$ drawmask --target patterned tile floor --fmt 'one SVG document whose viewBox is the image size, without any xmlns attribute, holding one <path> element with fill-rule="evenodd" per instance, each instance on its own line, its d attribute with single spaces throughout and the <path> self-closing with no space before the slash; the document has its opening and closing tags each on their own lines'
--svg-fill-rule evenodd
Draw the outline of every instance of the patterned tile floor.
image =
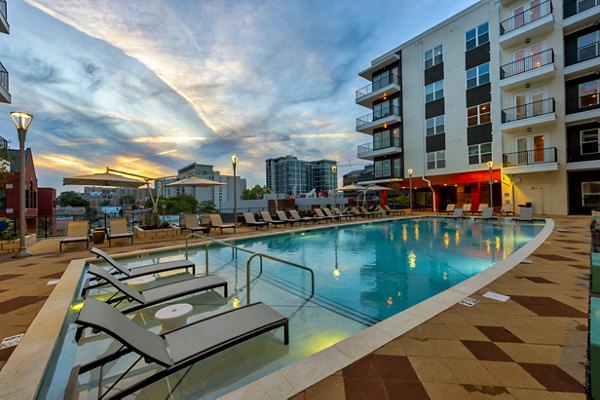
<svg viewBox="0 0 600 400">
<path fill-rule="evenodd" d="M 370 354 L 293 397 L 294 400 L 349 399 L 585 399 L 585 372 L 588 328 L 589 230 L 590 217 L 555 217 L 556 227 L 550 238 L 529 257 L 533 264 L 521 264 L 472 296 L 480 301 L 471 308 L 457 304 Z M 0 259 L 0 338 L 24 333 L 54 287 L 47 284 L 49 280 L 58 279 L 71 260 L 90 256 L 84 246 L 73 245 L 61 254 L 56 240 L 45 240 L 31 247 L 34 257 L 18 260 L 7 257 Z M 113 247 L 111 253 L 175 244 L 171 243 L 147 243 Z M 488 290 L 512 297 L 504 303 L 481 296 Z M 9 357 L 13 349 L 0 350 L 0 370 Z M 243 229 L 238 234 L 251 234 L 254 229 Z"/>
</svg>

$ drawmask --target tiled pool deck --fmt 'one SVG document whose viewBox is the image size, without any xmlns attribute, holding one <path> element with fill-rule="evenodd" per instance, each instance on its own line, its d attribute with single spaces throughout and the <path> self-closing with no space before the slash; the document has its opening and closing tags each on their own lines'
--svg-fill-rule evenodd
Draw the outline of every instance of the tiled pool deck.
<svg viewBox="0 0 600 400">
<path fill-rule="evenodd" d="M 473 308 L 456 304 L 372 353 L 335 373 L 293 397 L 294 400 L 329 399 L 553 399 L 585 399 L 585 368 L 587 345 L 588 284 L 590 256 L 589 217 L 553 217 L 556 225 L 550 237 L 529 258 L 532 264 L 520 264 L 487 286 L 469 296 L 480 300 Z M 47 281 L 59 278 L 71 260 L 90 257 L 84 245 L 75 244 L 59 255 L 57 240 L 45 240 L 32 247 L 33 257 L 17 260 L 6 258 L 0 261 L 0 339 L 26 331 L 54 287 L 47 285 Z M 144 243 L 111 248 L 111 253 L 154 248 L 184 242 L 180 241 Z M 487 290 L 511 296 L 505 303 L 482 297 Z M 14 348 L 0 350 L 0 369 L 4 366 Z M 238 235 L 247 235 L 257 231 L 245 228 L 238 230 Z"/>
</svg>

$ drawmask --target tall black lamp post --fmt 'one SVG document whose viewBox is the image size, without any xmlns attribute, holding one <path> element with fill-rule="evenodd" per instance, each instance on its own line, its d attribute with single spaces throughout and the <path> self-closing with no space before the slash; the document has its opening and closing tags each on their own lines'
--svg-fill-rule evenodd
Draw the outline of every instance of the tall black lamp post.
<svg viewBox="0 0 600 400">
<path fill-rule="evenodd" d="M 413 169 L 411 168 L 410 167 L 407 171 L 409 175 L 409 203 L 410 213 L 412 214 L 413 203 L 412 194 L 412 179 Z"/>
<path fill-rule="evenodd" d="M 489 171 L 489 186 L 490 198 L 490 202 L 489 206 L 493 208 L 493 195 L 492 191 L 493 181 L 493 170 L 492 172 L 493 166 L 493 160 L 492 162 L 491 160 L 487 162 L 487 164 Z"/>
<path fill-rule="evenodd" d="M 336 177 L 337 167 L 336 165 L 332 165 L 331 167 L 332 177 L 332 182 L 333 202 L 333 206 L 335 209 L 336 205 L 336 194 L 337 196 L 336 187 Z"/>
<path fill-rule="evenodd" d="M 239 157 L 235 154 L 230 155 L 232 163 L 233 169 L 233 183 L 234 187 L 233 190 L 234 202 L 233 215 L 234 229 L 234 233 L 236 233 L 237 221 L 237 191 L 236 174 L 236 170 L 237 162 Z"/>
<path fill-rule="evenodd" d="M 26 226 L 25 191 L 26 166 L 25 155 L 25 142 L 27 130 L 32 120 L 33 116 L 24 112 L 11 112 L 10 114 L 18 133 L 19 143 L 19 190 L 20 194 L 19 199 L 19 222 L 20 244 L 19 251 L 13 256 L 16 258 L 26 257 L 31 256 L 31 253 L 27 250 L 25 237 L 27 228 Z"/>
</svg>

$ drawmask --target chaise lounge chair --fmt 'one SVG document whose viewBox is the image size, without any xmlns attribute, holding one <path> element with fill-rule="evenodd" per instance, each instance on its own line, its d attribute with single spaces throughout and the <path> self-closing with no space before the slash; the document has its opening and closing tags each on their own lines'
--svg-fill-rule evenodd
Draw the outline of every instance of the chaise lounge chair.
<svg viewBox="0 0 600 400">
<path fill-rule="evenodd" d="M 86 299 L 83 307 L 75 322 L 84 327 L 90 327 L 108 334 L 122 344 L 119 350 L 83 365 L 77 365 L 72 369 L 65 392 L 65 399 L 76 398 L 75 391 L 79 375 L 99 368 L 98 375 L 94 374 L 93 382 L 97 381 L 98 398 L 109 397 L 114 385 L 103 393 L 103 373 L 110 370 L 104 366 L 128 353 L 135 353 L 140 356 L 119 376 L 109 377 L 113 380 L 124 382 L 126 375 L 135 376 L 140 372 L 134 369 L 137 363 L 144 360 L 146 364 L 155 365 L 157 370 L 129 386 L 124 387 L 112 395 L 119 398 L 123 398 L 136 392 L 143 388 L 199 361 L 252 338 L 280 327 L 284 327 L 284 345 L 289 343 L 288 319 L 262 303 L 256 303 L 215 315 L 162 334 L 156 334 L 143 328 L 109 305 L 90 297 Z"/>
<path fill-rule="evenodd" d="M 108 239 L 109 243 L 109 247 L 111 247 L 111 240 L 115 239 L 130 238 L 132 245 L 133 243 L 133 233 L 128 230 L 127 224 L 127 220 L 124 218 L 116 218 L 110 220 L 109 227 L 107 234 Z"/>
<path fill-rule="evenodd" d="M 339 208 L 335 207 L 333 209 L 333 212 L 339 216 L 346 217 L 346 220 L 348 220 L 352 218 L 357 218 L 355 214 L 351 212 L 345 210 L 343 213 Z"/>
<path fill-rule="evenodd" d="M 257 221 L 255 220 L 254 215 L 253 213 L 248 212 L 244 212 L 243 215 L 245 222 L 247 226 L 255 226 L 258 231 L 259 226 L 260 227 L 264 227 L 262 226 L 268 227 L 269 223 L 270 222 Z"/>
<path fill-rule="evenodd" d="M 194 276 L 195 274 L 195 264 L 187 260 L 178 260 L 155 264 L 148 264 L 129 268 L 125 265 L 121 264 L 105 252 L 97 248 L 93 247 L 90 251 L 99 257 L 103 258 L 116 271 L 119 276 L 119 280 L 149 275 L 167 271 L 171 271 L 180 269 L 184 269 L 187 271 L 190 267 L 192 270 Z M 83 287 L 83 293 L 90 289 L 100 286 L 102 285 L 95 284 Z M 112 273 L 111 269 L 108 273 Z"/>
<path fill-rule="evenodd" d="M 471 207 L 472 209 L 472 204 L 470 203 L 466 203 L 468 204 L 463 204 L 462 208 L 465 215 L 472 212 Z"/>
<path fill-rule="evenodd" d="M 305 224 L 309 222 L 313 222 L 313 223 L 319 220 L 318 218 L 310 217 L 301 217 L 298 212 L 299 211 L 295 210 L 291 209 L 293 210 L 289 210 L 289 212 L 292 218 L 290 219 L 292 220 L 304 222 Z"/>
<path fill-rule="evenodd" d="M 261 215 L 264 221 L 265 221 L 276 226 L 280 224 L 282 224 L 284 225 L 288 223 L 287 221 L 278 220 L 274 220 L 271 215 L 268 211 L 261 211 Z"/>
<path fill-rule="evenodd" d="M 181 229 L 184 230 L 189 230 L 193 233 L 199 232 L 206 233 L 206 235 L 209 235 L 210 231 L 210 227 L 209 226 L 205 226 L 198 224 L 198 220 L 194 214 L 183 214 L 184 221 L 185 227 Z"/>
<path fill-rule="evenodd" d="M 494 210 L 493 207 L 485 207 L 484 209 L 483 207 L 481 218 L 484 220 L 488 220 L 495 219 L 495 217 L 493 215 Z"/>
<path fill-rule="evenodd" d="M 63 243 L 65 245 L 69 243 L 82 242 L 86 242 L 86 248 L 89 248 L 89 221 L 69 221 L 67 227 L 67 232 L 66 237 L 60 240 L 59 247 L 59 252 L 62 252 Z"/>
<path fill-rule="evenodd" d="M 445 210 L 440 211 L 440 213 L 444 213 L 449 214 L 453 213 L 455 209 L 455 204 L 447 204 Z"/>
<path fill-rule="evenodd" d="M 313 209 L 314 213 L 315 211 L 316 216 L 312 217 L 315 218 L 319 221 L 323 221 L 328 222 L 328 221 L 332 222 L 333 221 L 333 217 L 325 215 L 323 211 L 321 209 L 317 208 Z"/>
<path fill-rule="evenodd" d="M 386 211 L 388 215 L 405 215 L 405 211 L 404 210 L 392 209 L 387 205 L 382 206 L 382 208 Z"/>
<path fill-rule="evenodd" d="M 194 277 L 184 280 L 160 285 L 141 291 L 136 290 L 121 281 L 101 267 L 94 265 L 89 265 L 88 272 L 96 277 L 100 280 L 115 287 L 118 291 L 105 302 L 109 304 L 119 303 L 127 299 L 135 301 L 139 304 L 120 311 L 123 312 L 130 312 L 159 303 L 161 303 L 172 299 L 215 288 L 222 287 L 224 292 L 223 296 L 227 298 L 228 292 L 228 287 L 227 282 L 218 277 L 213 275 Z M 122 295 L 118 296 L 119 291 Z"/>
<path fill-rule="evenodd" d="M 338 221 L 341 221 L 342 216 L 337 215 L 333 214 L 331 210 L 327 208 L 322 208 L 324 209 L 321 209 L 324 214 L 329 217 Z"/>
<path fill-rule="evenodd" d="M 533 208 L 531 207 L 520 207 L 520 212 L 517 221 L 522 222 L 533 222 Z"/>
<path fill-rule="evenodd" d="M 301 224 L 303 222 L 302 219 L 296 219 L 288 218 L 284 211 L 279 210 L 275 212 L 277 213 L 277 215 L 280 220 L 290 224 L 290 226 L 297 222 Z"/>
<path fill-rule="evenodd" d="M 471 213 L 474 215 L 475 214 L 482 214 L 483 210 L 488 207 L 488 203 L 480 203 L 477 210 L 473 210 Z"/>
<path fill-rule="evenodd" d="M 462 219 L 463 217 L 463 209 L 461 208 L 455 208 L 452 215 L 446 217 L 449 218 L 458 219 Z"/>
<path fill-rule="evenodd" d="M 235 229 L 236 225 L 234 224 L 236 223 L 224 224 L 220 215 L 221 214 L 209 214 L 209 216 L 211 223 L 211 227 L 218 228 L 220 229 L 221 234 L 223 233 L 223 229 L 232 228 L 230 229 Z"/>
</svg>

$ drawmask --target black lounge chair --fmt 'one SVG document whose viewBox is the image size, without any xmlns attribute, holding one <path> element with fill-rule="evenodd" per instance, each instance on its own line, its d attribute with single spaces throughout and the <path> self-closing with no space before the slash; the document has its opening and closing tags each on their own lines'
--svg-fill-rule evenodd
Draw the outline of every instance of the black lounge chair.
<svg viewBox="0 0 600 400">
<path fill-rule="evenodd" d="M 261 215 L 264 221 L 267 222 L 276 226 L 280 224 L 282 224 L 284 225 L 288 223 L 287 221 L 278 220 L 274 220 L 271 215 L 268 211 L 261 211 Z"/>
<path fill-rule="evenodd" d="M 222 287 L 224 292 L 223 296 L 227 298 L 228 292 L 227 282 L 218 277 L 213 275 L 194 277 L 184 280 L 160 285 L 141 291 L 136 290 L 121 281 L 101 267 L 94 265 L 89 265 L 88 272 L 119 290 L 105 302 L 109 304 L 119 303 L 127 299 L 137 302 L 138 304 L 120 311 L 125 312 L 131 312 L 146 307 L 176 298 L 192 294 L 199 292 Z M 119 291 L 123 295 L 118 295 Z"/>
<path fill-rule="evenodd" d="M 195 264 L 187 260 L 178 260 L 154 264 L 148 264 L 129 268 L 124 265 L 119 263 L 107 253 L 100 249 L 93 247 L 90 251 L 103 259 L 111 265 L 115 269 L 122 274 L 126 276 L 126 278 L 130 278 L 154 274 L 162 272 L 180 269 L 186 269 L 186 272 L 190 267 L 195 276 Z"/>
<path fill-rule="evenodd" d="M 345 217 L 347 221 L 348 220 L 352 218 L 357 219 L 357 218 L 353 212 L 347 211 L 347 209 L 342 212 L 339 208 L 335 207 L 333 209 L 333 212 L 337 215 L 341 217 Z"/>
<path fill-rule="evenodd" d="M 258 231 L 259 226 L 260 227 L 264 227 L 263 226 L 268 228 L 269 222 L 260 221 L 256 221 L 254 217 L 254 214 L 249 212 L 244 212 L 243 215 L 245 222 L 247 226 L 255 226 Z"/>
<path fill-rule="evenodd" d="M 205 226 L 198 224 L 198 220 L 194 214 L 184 214 L 183 217 L 185 226 L 181 230 L 189 230 L 193 233 L 200 232 L 204 233 L 209 236 L 210 230 L 210 226 Z"/>
<path fill-rule="evenodd" d="M 74 398 L 79 375 L 99 368 L 98 387 L 98 398 L 123 398 L 136 392 L 143 388 L 199 361 L 252 338 L 280 327 L 284 327 L 284 345 L 289 343 L 288 319 L 262 303 L 256 303 L 215 315 L 162 334 L 156 334 L 141 327 L 109 305 L 92 298 L 87 298 L 76 321 L 79 325 L 107 333 L 123 345 L 117 351 L 83 365 L 77 365 L 72 369 L 65 392 L 65 400 Z M 103 392 L 103 373 L 107 364 L 131 352 L 140 355 L 122 375 L 111 378 L 118 382 L 122 381 L 130 371 L 135 374 L 134 366 L 143 359 L 148 364 L 154 364 L 164 368 L 109 396 L 116 383 Z"/>
<path fill-rule="evenodd" d="M 220 229 L 220 233 L 223 234 L 223 229 L 225 229 L 230 228 L 235 230 L 237 221 L 236 218 L 238 216 L 234 216 L 234 223 L 223 223 L 222 219 L 220 214 L 209 214 L 210 222 L 212 227 Z"/>
</svg>

